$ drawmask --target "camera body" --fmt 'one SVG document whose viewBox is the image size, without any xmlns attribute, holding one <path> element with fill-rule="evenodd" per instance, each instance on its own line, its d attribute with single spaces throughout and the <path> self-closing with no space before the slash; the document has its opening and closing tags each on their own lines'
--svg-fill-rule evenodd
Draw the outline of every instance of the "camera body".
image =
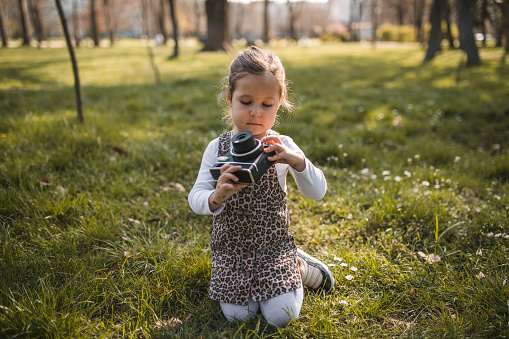
<svg viewBox="0 0 509 339">
<path fill-rule="evenodd" d="M 236 183 L 243 184 L 253 184 L 260 179 L 263 175 L 275 162 L 267 160 L 268 157 L 275 155 L 275 152 L 266 153 L 262 150 L 269 146 L 260 142 L 261 141 L 254 138 L 253 134 L 249 131 L 245 131 L 234 135 L 231 140 L 232 146 L 230 150 L 223 156 L 218 157 L 217 161 L 210 170 L 212 177 L 217 181 L 220 175 L 220 168 L 226 164 L 234 166 L 241 166 L 242 169 L 232 173 L 240 180 Z"/>
</svg>

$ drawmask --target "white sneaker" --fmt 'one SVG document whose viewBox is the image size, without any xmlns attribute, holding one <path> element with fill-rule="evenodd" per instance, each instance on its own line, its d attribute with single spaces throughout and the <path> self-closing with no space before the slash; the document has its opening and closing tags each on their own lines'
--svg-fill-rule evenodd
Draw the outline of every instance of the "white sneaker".
<svg viewBox="0 0 509 339">
<path fill-rule="evenodd" d="M 325 264 L 301 250 L 297 248 L 297 256 L 300 265 L 303 285 L 314 290 L 322 289 L 326 293 L 331 292 L 335 284 L 334 277 L 329 269 Z"/>
</svg>

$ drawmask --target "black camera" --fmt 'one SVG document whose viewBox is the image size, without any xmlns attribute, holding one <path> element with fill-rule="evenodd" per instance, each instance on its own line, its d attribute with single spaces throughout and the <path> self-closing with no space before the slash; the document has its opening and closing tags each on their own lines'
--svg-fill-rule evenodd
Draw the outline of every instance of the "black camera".
<svg viewBox="0 0 509 339">
<path fill-rule="evenodd" d="M 276 162 L 267 160 L 267 157 L 275 155 L 275 152 L 265 153 L 263 149 L 270 146 L 254 138 L 253 134 L 249 131 L 245 131 L 234 135 L 231 140 L 232 148 L 223 156 L 218 157 L 217 161 L 210 170 L 213 178 L 218 181 L 220 174 L 220 169 L 223 165 L 228 164 L 235 166 L 242 166 L 242 169 L 232 173 L 239 179 L 238 184 L 252 184 L 259 180 L 261 176 Z"/>
</svg>

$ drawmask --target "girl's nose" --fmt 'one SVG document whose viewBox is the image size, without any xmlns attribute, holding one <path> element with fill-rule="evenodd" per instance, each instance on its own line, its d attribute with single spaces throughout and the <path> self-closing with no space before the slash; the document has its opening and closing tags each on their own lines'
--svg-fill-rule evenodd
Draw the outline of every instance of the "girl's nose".
<svg viewBox="0 0 509 339">
<path fill-rule="evenodd" d="M 256 106 L 254 106 L 251 111 L 250 114 L 252 116 L 260 116 L 261 112 L 260 108 Z"/>
</svg>

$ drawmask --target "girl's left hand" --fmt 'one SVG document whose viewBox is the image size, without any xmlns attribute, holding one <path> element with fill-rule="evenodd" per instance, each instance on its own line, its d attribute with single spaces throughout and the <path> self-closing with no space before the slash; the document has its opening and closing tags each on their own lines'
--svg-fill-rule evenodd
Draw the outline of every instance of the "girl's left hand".
<svg viewBox="0 0 509 339">
<path fill-rule="evenodd" d="M 271 145 L 268 147 L 264 148 L 264 152 L 269 153 L 275 150 L 276 154 L 267 158 L 270 161 L 276 161 L 279 163 L 284 163 L 289 165 L 295 169 L 296 171 L 301 172 L 305 169 L 305 159 L 303 156 L 292 151 L 282 143 L 278 136 L 266 136 L 260 141 Z"/>
</svg>

